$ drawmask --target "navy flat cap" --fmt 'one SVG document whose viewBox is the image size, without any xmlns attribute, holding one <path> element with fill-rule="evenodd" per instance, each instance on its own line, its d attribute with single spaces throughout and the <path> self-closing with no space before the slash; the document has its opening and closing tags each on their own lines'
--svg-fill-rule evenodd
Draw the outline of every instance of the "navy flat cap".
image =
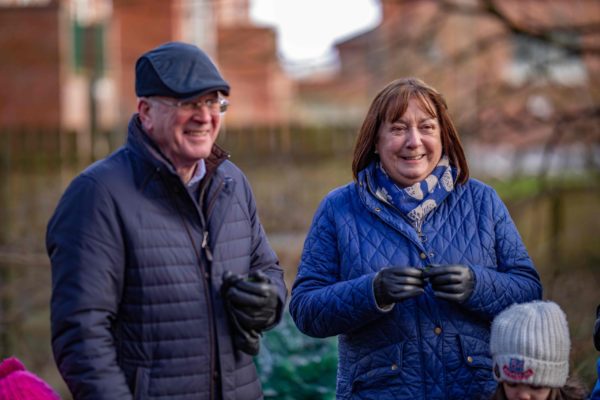
<svg viewBox="0 0 600 400">
<path fill-rule="evenodd" d="M 199 48 L 190 44 L 179 42 L 168 42 L 145 53 L 136 62 L 135 90 L 138 97 L 161 96 L 183 99 L 196 97 L 209 92 L 218 91 L 229 96 L 230 87 L 220 74 L 217 68 L 208 56 Z"/>
</svg>

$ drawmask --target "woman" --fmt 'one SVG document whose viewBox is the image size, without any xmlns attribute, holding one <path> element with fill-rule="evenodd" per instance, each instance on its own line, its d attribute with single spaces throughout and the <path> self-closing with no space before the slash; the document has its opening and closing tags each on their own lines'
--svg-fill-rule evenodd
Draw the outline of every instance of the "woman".
<svg viewBox="0 0 600 400">
<path fill-rule="evenodd" d="M 336 395 L 341 399 L 468 399 L 489 398 L 496 387 L 492 374 L 489 347 L 490 324 L 495 315 L 511 304 L 542 298 L 540 280 L 506 208 L 492 188 L 469 177 L 469 171 L 460 141 L 441 95 L 420 80 L 411 78 L 392 81 L 375 98 L 362 125 L 354 152 L 353 169 L 355 181 L 329 193 L 319 206 L 307 237 L 291 297 L 290 312 L 299 329 L 310 336 L 323 337 L 339 335 L 339 357 Z"/>
</svg>

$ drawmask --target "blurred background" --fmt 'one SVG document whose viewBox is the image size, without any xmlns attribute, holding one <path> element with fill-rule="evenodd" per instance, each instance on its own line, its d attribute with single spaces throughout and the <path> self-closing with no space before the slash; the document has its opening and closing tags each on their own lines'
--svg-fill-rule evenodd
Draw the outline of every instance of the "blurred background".
<svg viewBox="0 0 600 400">
<path fill-rule="evenodd" d="M 572 369 L 590 388 L 595 378 L 595 352 L 590 334 L 600 299 L 600 0 L 314 0 L 0 0 L 0 293 L 0 358 L 15 354 L 34 372 L 56 387 L 66 400 L 70 398 L 51 357 L 49 330 L 50 269 L 44 246 L 45 226 L 65 186 L 85 165 L 110 153 L 124 142 L 127 121 L 135 111 L 134 62 L 140 54 L 165 41 L 180 40 L 197 44 L 210 54 L 232 87 L 230 107 L 219 140 L 250 179 L 255 192 L 262 221 L 285 270 L 289 286 L 293 282 L 305 235 L 320 199 L 333 188 L 351 180 L 351 156 L 356 134 L 373 96 L 391 80 L 405 76 L 418 76 L 444 93 L 465 146 L 473 176 L 493 186 L 507 204 L 544 282 L 544 297 L 558 302 L 567 313 L 572 335 Z M 268 399 L 334 399 L 336 358 L 336 339 L 315 340 L 300 334 L 286 315 L 283 324 L 265 335 L 257 361 Z"/>
</svg>

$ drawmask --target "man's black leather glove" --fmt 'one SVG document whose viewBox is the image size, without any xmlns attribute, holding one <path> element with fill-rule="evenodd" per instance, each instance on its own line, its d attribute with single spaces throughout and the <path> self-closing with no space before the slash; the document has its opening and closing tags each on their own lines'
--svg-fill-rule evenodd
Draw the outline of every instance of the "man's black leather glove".
<svg viewBox="0 0 600 400">
<path fill-rule="evenodd" d="M 250 274 L 247 279 L 238 279 L 227 292 L 226 296 L 232 308 L 231 312 L 235 314 L 242 327 L 248 330 L 253 330 L 262 331 L 272 326 L 276 319 L 279 299 L 276 286 L 270 283 L 270 279 L 261 271 L 257 271 Z"/>
<path fill-rule="evenodd" d="M 600 305 L 598 305 L 596 313 L 597 317 L 595 322 L 594 333 L 593 335 L 595 348 L 599 351 L 600 351 Z"/>
<path fill-rule="evenodd" d="M 473 292 L 475 281 L 474 275 L 470 268 L 464 265 L 444 265 L 432 264 L 427 267 L 424 273 L 424 277 L 429 279 L 436 297 L 460 303 L 464 302 Z"/>
<path fill-rule="evenodd" d="M 226 271 L 223 276 L 222 294 L 234 333 L 234 345 L 240 350 L 251 355 L 258 355 L 260 334 L 263 330 L 270 327 L 276 320 L 279 301 L 276 286 L 271 284 L 269 279 L 263 272 L 259 271 L 252 273 L 246 278 L 242 276 Z"/>
<path fill-rule="evenodd" d="M 422 270 L 412 267 L 389 267 L 381 270 L 376 274 L 373 282 L 373 286 L 376 302 L 381 307 L 385 307 L 405 299 L 422 294 L 424 291 L 424 281 L 422 275 Z"/>
</svg>

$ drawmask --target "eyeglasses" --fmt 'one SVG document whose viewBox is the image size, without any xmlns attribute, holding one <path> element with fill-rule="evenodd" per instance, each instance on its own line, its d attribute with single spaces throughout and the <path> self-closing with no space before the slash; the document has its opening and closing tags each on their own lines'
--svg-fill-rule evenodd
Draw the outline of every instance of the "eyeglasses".
<svg viewBox="0 0 600 400">
<path fill-rule="evenodd" d="M 227 112 L 229 101 L 224 98 L 208 98 L 203 100 L 191 101 L 170 101 L 167 99 L 159 97 L 153 97 L 149 99 L 158 102 L 162 104 L 174 107 L 187 112 L 195 112 L 201 110 L 202 106 L 206 106 L 210 113 L 214 115 Z"/>
</svg>

